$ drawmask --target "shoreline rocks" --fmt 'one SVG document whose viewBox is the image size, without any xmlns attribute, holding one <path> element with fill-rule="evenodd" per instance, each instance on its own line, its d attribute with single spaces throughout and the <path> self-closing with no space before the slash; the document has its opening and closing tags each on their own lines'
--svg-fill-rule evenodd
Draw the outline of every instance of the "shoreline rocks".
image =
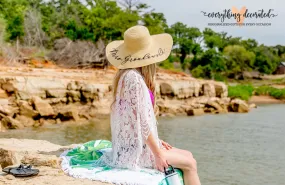
<svg viewBox="0 0 285 185">
<path fill-rule="evenodd" d="M 115 71 L 105 70 L 84 71 L 76 70 L 58 70 L 30 69 L 26 73 L 24 69 L 20 74 L 18 69 L 13 76 L 13 70 L 9 70 L 9 75 L 6 73 L 2 74 L 0 69 L 0 117 L 1 129 L 19 129 L 32 126 L 37 127 L 46 124 L 59 124 L 68 121 L 72 121 L 89 120 L 95 118 L 101 119 L 109 116 L 110 112 L 110 106 L 112 99 L 112 81 L 115 75 Z M 250 108 L 247 103 L 241 100 L 232 100 L 227 97 L 228 93 L 227 87 L 224 83 L 208 80 L 198 80 L 187 75 L 183 74 L 170 74 L 158 72 L 157 76 L 156 87 L 157 106 L 159 107 L 159 116 L 168 115 L 174 116 L 179 115 L 201 115 L 207 113 L 212 113 L 214 114 L 232 112 L 248 112 Z"/>
</svg>

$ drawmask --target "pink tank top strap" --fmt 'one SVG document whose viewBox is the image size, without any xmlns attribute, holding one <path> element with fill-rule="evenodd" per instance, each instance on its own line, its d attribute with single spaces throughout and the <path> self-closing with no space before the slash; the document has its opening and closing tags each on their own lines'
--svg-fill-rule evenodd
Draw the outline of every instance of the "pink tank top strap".
<svg viewBox="0 0 285 185">
<path fill-rule="evenodd" d="M 154 96 L 151 90 L 149 90 L 150 97 L 152 102 L 153 105 L 154 103 Z"/>
</svg>

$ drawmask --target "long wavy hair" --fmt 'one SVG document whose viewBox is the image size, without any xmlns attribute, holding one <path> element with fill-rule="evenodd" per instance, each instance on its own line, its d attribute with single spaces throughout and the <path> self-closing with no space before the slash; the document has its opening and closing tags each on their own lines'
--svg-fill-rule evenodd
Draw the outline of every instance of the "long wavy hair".
<svg viewBox="0 0 285 185">
<path fill-rule="evenodd" d="M 141 74 L 144 78 L 144 80 L 147 86 L 152 92 L 154 96 L 154 102 L 153 107 L 155 112 L 159 110 L 157 110 L 156 102 L 156 98 L 155 83 L 156 69 L 156 65 L 155 63 L 149 65 L 137 68 L 136 68 Z M 111 109 L 112 111 L 112 107 L 116 100 L 116 96 L 118 85 L 120 78 L 125 71 L 130 70 L 128 69 L 119 69 L 119 71 L 117 72 L 113 81 L 113 101 L 111 104 Z"/>
</svg>

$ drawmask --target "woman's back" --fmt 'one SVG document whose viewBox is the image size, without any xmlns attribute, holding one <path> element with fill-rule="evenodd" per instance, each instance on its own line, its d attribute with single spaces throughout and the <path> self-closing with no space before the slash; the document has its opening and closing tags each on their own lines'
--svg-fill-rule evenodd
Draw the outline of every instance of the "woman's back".
<svg viewBox="0 0 285 185">
<path fill-rule="evenodd" d="M 150 149 L 146 146 L 145 141 L 150 133 L 153 132 L 158 147 L 160 144 L 158 137 L 156 123 L 156 119 L 154 115 L 152 104 L 147 87 L 140 73 L 134 69 L 129 69 L 120 78 L 118 84 L 115 103 L 113 105 L 111 113 L 112 150 L 112 155 L 110 161 L 112 165 L 117 167 L 134 169 L 140 167 L 147 167 L 154 168 L 155 164 L 154 157 Z"/>
</svg>

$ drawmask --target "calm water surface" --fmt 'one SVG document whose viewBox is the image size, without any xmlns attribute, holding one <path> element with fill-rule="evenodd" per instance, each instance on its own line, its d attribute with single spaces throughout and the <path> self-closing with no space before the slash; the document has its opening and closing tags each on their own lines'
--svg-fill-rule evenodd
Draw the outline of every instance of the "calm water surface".
<svg viewBox="0 0 285 185">
<path fill-rule="evenodd" d="M 268 105 L 261 106 L 247 114 L 236 114 L 208 115 L 197 117 L 186 117 L 164 118 L 159 118 L 159 134 L 162 139 L 179 148 L 190 150 L 198 162 L 198 169 L 202 185 L 285 185 L 285 105 Z M 23 138 L 47 140 L 58 144 L 65 145 L 75 143 L 80 143 L 95 139 L 111 139 L 109 120 L 105 120 L 98 123 L 92 123 L 88 125 L 84 125 L 50 126 L 37 129 L 18 130 L 0 133 L 0 137 L 9 138 Z"/>
</svg>

